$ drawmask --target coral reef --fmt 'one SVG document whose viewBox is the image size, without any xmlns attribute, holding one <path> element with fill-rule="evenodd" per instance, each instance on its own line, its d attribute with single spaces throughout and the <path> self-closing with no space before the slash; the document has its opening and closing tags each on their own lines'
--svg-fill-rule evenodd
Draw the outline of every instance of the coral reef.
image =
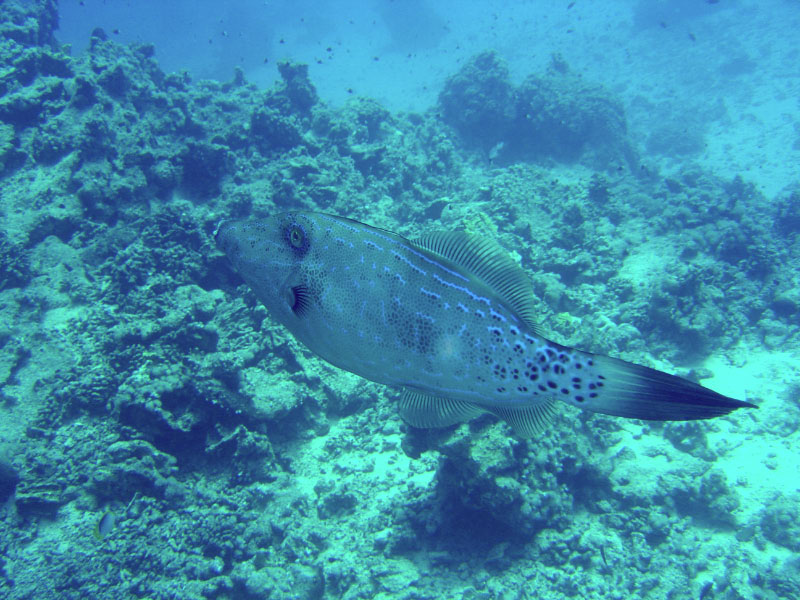
<svg viewBox="0 0 800 600">
<path fill-rule="evenodd" d="M 636 169 L 636 155 L 626 136 L 627 127 L 623 108 L 602 86 L 589 84 L 572 74 L 562 57 L 554 55 L 550 69 L 543 75 L 530 75 L 516 89 L 510 82 L 508 68 L 495 52 L 487 51 L 474 57 L 461 70 L 446 81 L 439 99 L 443 120 L 456 130 L 467 145 L 481 150 L 493 159 L 499 156 L 504 162 L 522 160 L 553 160 L 561 162 L 574 162 L 583 160 L 602 168 L 621 163 Z"/>
<path fill-rule="evenodd" d="M 396 416 L 397 393 L 325 365 L 274 324 L 214 246 L 211 235 L 220 218 L 256 216 L 296 207 L 334 212 L 413 237 L 444 227 L 492 236 L 507 247 L 531 274 L 543 330 L 560 342 L 667 368 L 700 379 L 712 374 L 698 363 L 713 352 L 747 353 L 740 348 L 798 346 L 797 190 L 789 190 L 772 203 L 742 178 L 721 178 L 690 165 L 667 178 L 612 166 L 637 163 L 621 108 L 602 87 L 578 80 L 557 56 L 550 70 L 513 87 L 501 58 L 482 52 L 445 83 L 439 111 L 395 115 L 373 99 L 356 97 L 339 109 L 320 100 L 304 65 L 283 61 L 278 85 L 262 92 L 236 72 L 229 82 L 198 81 L 160 71 L 150 45 L 121 46 L 97 29 L 86 53 L 72 59 L 54 43 L 55 2 L 41 0 L 0 4 L 0 190 L 0 549 L 0 596 L 11 598 L 545 598 L 796 598 L 798 497 L 787 493 L 761 502 L 744 475 L 725 465 L 746 453 L 757 471 L 785 473 L 779 459 L 748 449 L 755 438 L 780 448 L 797 443 L 796 391 L 766 400 L 760 416 L 690 424 L 640 424 L 563 409 L 537 440 L 520 441 L 489 417 L 445 430 L 414 431 Z M 98 538 L 91 533 L 108 512 L 115 517 Z M 493 164 L 484 159 L 502 141 Z"/>
</svg>

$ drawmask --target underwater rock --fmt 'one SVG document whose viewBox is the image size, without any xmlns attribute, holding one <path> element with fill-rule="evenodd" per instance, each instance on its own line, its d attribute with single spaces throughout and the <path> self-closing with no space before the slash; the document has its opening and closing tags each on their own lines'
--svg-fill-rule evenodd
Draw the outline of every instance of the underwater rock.
<svg viewBox="0 0 800 600">
<path fill-rule="evenodd" d="M 205 199 L 219 194 L 221 180 L 224 175 L 230 171 L 228 164 L 229 160 L 228 148 L 219 144 L 201 141 L 187 143 L 186 147 L 177 159 L 182 168 L 182 181 L 188 191 L 199 198 Z"/>
<path fill-rule="evenodd" d="M 792 287 L 776 293 L 772 300 L 771 307 L 776 314 L 781 317 L 790 317 L 800 312 L 800 287 Z"/>
<path fill-rule="evenodd" d="M 506 138 L 514 118 L 513 89 L 507 64 L 493 51 L 487 51 L 473 57 L 455 74 L 446 80 L 438 101 L 441 108 L 443 121 L 455 128 L 468 144 L 476 146 L 487 152 L 494 146 Z"/>
<path fill-rule="evenodd" d="M 357 500 L 355 496 L 342 488 L 336 488 L 331 491 L 322 495 L 317 507 L 317 513 L 319 518 L 324 520 L 334 518 L 353 513 L 356 509 L 357 505 Z"/>
<path fill-rule="evenodd" d="M 4 123 L 0 123 L 0 174 L 7 173 L 23 164 L 26 158 L 26 154 L 18 150 L 18 140 L 16 136 L 12 125 Z"/>
<path fill-rule="evenodd" d="M 693 456 L 707 461 L 712 462 L 717 458 L 713 451 L 709 448 L 706 433 L 708 428 L 699 427 L 693 422 L 675 422 L 664 424 L 664 438 L 670 441 L 674 447 Z"/>
<path fill-rule="evenodd" d="M 268 565 L 259 569 L 251 561 L 238 563 L 230 576 L 234 586 L 234 590 L 241 594 L 245 593 L 260 598 L 280 597 L 285 598 L 294 598 L 298 600 L 314 600 L 322 598 L 325 588 L 324 580 L 318 570 L 302 564 L 291 564 L 288 569 Z"/>
<path fill-rule="evenodd" d="M 159 451 L 150 444 L 142 440 L 119 441 L 108 447 L 107 452 L 111 464 L 103 465 L 94 472 L 91 484 L 96 494 L 102 501 L 115 500 L 127 502 L 136 494 L 163 499 L 169 486 L 175 486 L 174 480 L 170 480 L 177 470 L 175 457 Z"/>
<path fill-rule="evenodd" d="M 66 502 L 63 492 L 63 485 L 57 482 L 28 481 L 23 478 L 16 486 L 14 497 L 15 505 L 19 514 L 25 516 L 36 516 L 53 517 L 61 506 Z"/>
<path fill-rule="evenodd" d="M 458 540 L 463 535 L 481 537 L 481 543 L 491 546 L 504 540 L 532 535 L 546 522 L 555 527 L 555 513 L 560 512 L 561 499 L 551 494 L 558 485 L 554 477 L 538 471 L 521 472 L 521 465 L 515 455 L 515 449 L 524 447 L 521 442 L 509 437 L 501 426 L 492 424 L 479 435 L 472 434 L 467 427 L 461 427 L 449 436 L 439 449 L 446 458 L 437 472 L 437 492 L 442 512 L 436 531 L 437 535 Z"/>
<path fill-rule="evenodd" d="M 285 88 L 285 92 L 289 99 L 293 108 L 302 113 L 307 113 L 317 103 L 318 99 L 317 93 L 308 76 L 308 65 L 287 60 L 282 60 L 278 62 L 278 69 L 283 81 Z"/>
<path fill-rule="evenodd" d="M 260 151 L 265 154 L 274 151 L 287 150 L 302 144 L 302 135 L 299 125 L 293 117 L 283 115 L 279 110 L 264 106 L 253 112 L 250 124 L 251 137 L 253 142 Z"/>
<path fill-rule="evenodd" d="M 8 460 L 4 457 L 0 457 L 0 505 L 2 505 L 14 492 L 20 480 L 18 472 Z"/>
<path fill-rule="evenodd" d="M 115 98 L 122 99 L 131 86 L 131 83 L 125 72 L 125 68 L 121 64 L 117 64 L 111 68 L 102 71 L 97 80 L 98 84 L 111 96 Z"/>
<path fill-rule="evenodd" d="M 27 86 L 8 94 L 0 99 L 0 120 L 12 123 L 19 129 L 32 126 L 39 120 L 60 112 L 68 96 L 65 85 L 62 80 L 55 78 L 36 79 L 32 86 Z"/>
<path fill-rule="evenodd" d="M 3 0 L 3 17 L 0 21 L 0 37 L 12 40 L 23 46 L 45 46 L 56 47 L 56 42 L 53 33 L 58 27 L 58 15 L 57 2 L 53 0 Z"/>
<path fill-rule="evenodd" d="M 30 268 L 30 259 L 29 252 L 22 246 L 11 243 L 6 236 L 5 232 L 0 231 L 0 290 L 23 287 L 29 282 L 32 276 Z"/>
<path fill-rule="evenodd" d="M 675 488 L 670 491 L 670 498 L 679 512 L 695 519 L 700 522 L 723 528 L 732 528 L 737 525 L 736 510 L 740 505 L 739 497 L 729 485 L 725 474 L 717 469 L 713 469 L 695 481 L 688 487 Z"/>
<path fill-rule="evenodd" d="M 602 86 L 590 84 L 568 73 L 551 72 L 544 76 L 529 75 L 515 91 L 515 117 L 511 136 L 507 139 L 508 153 L 535 158 L 550 158 L 563 162 L 574 162 L 579 160 L 586 151 L 591 151 L 603 167 L 614 159 L 624 158 L 629 151 L 627 139 L 627 127 L 624 109 Z"/>
<path fill-rule="evenodd" d="M 765 537 L 772 542 L 796 552 L 800 552 L 800 525 L 797 518 L 799 504 L 797 495 L 790 497 L 781 493 L 768 502 L 763 511 L 760 523 L 761 529 Z"/>
<path fill-rule="evenodd" d="M 775 201 L 777 206 L 777 213 L 775 221 L 778 230 L 782 235 L 792 239 L 800 235 L 800 188 L 795 186 L 780 195 Z"/>
<path fill-rule="evenodd" d="M 348 102 L 340 113 L 345 127 L 349 132 L 349 140 L 351 144 L 373 144 L 382 140 L 393 125 L 394 118 L 380 103 L 373 99 L 367 98 L 358 98 Z"/>
<path fill-rule="evenodd" d="M 589 84 L 571 73 L 563 61 L 555 57 L 546 75 L 530 75 L 516 88 L 511 84 L 507 66 L 494 52 L 488 51 L 473 57 L 458 73 L 447 80 L 439 99 L 443 121 L 458 131 L 466 145 L 479 148 L 492 159 L 500 157 L 504 160 L 535 160 L 550 159 L 567 163 L 584 160 L 606 169 L 612 162 L 625 163 L 632 167 L 636 160 L 635 152 L 627 138 L 627 124 L 622 104 L 600 85 Z"/>
</svg>

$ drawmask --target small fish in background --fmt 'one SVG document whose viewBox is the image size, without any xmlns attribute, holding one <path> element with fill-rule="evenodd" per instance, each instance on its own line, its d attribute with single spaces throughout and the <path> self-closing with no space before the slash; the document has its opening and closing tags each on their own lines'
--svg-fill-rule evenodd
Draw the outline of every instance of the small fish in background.
<svg viewBox="0 0 800 600">
<path fill-rule="evenodd" d="M 401 389 L 400 415 L 414 427 L 441 427 L 463 422 L 488 412 L 507 422 L 519 437 L 532 437 L 555 411 L 556 399 L 586 410 L 623 417 L 656 420 L 689 420 L 716 417 L 753 404 L 721 395 L 696 383 L 654 369 L 560 345 L 545 338 L 537 325 L 533 288 L 527 275 L 504 251 L 489 240 L 461 232 L 434 233 L 413 241 L 362 223 L 332 215 L 298 211 L 258 220 L 221 222 L 214 235 L 218 245 L 275 319 L 286 327 L 299 341 L 330 363 L 368 379 Z"/>
<path fill-rule="evenodd" d="M 96 523 L 93 532 L 94 537 L 99 541 L 103 540 L 108 535 L 109 535 L 116 525 L 117 517 L 113 510 L 108 510 L 103 513 Z"/>
<path fill-rule="evenodd" d="M 119 522 L 120 518 L 131 518 L 130 509 L 139 496 L 139 492 L 136 492 L 125 507 L 121 503 L 113 502 L 101 514 L 95 525 L 93 532 L 94 537 L 98 540 L 103 540 L 116 528 Z"/>
<path fill-rule="evenodd" d="M 499 156 L 503 149 L 505 144 L 501 141 L 496 144 L 489 150 L 488 157 L 490 162 L 494 162 Z"/>
</svg>

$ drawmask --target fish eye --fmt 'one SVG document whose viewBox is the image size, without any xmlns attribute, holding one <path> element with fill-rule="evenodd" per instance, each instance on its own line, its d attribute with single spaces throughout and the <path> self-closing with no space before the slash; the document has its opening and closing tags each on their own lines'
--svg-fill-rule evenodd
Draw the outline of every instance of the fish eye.
<svg viewBox="0 0 800 600">
<path fill-rule="evenodd" d="M 289 240 L 292 246 L 299 249 L 302 245 L 304 240 L 304 235 L 303 231 L 299 227 L 295 225 L 291 229 L 289 233 Z"/>
<path fill-rule="evenodd" d="M 287 236 L 290 245 L 297 249 L 301 249 L 303 247 L 305 240 L 305 232 L 298 224 L 294 224 L 288 229 Z"/>
<path fill-rule="evenodd" d="M 305 228 L 301 225 L 297 223 L 291 223 L 285 230 L 285 241 L 291 246 L 293 250 L 301 256 L 307 252 L 309 244 Z"/>
</svg>

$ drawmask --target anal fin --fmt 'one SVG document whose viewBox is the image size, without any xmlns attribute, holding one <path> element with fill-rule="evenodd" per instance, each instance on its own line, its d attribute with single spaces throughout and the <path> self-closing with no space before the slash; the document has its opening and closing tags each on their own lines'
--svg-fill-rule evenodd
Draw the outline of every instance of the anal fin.
<svg viewBox="0 0 800 600">
<path fill-rule="evenodd" d="M 404 387 L 400 401 L 400 414 L 404 421 L 413 427 L 424 428 L 439 428 L 467 421 L 482 414 L 484 410 L 476 405 L 469 402 L 435 396 Z"/>
<path fill-rule="evenodd" d="M 487 410 L 507 423 L 519 438 L 529 438 L 540 432 L 553 416 L 555 409 L 555 400 L 549 398 L 536 404 L 523 406 L 500 406 L 492 407 Z"/>
</svg>

